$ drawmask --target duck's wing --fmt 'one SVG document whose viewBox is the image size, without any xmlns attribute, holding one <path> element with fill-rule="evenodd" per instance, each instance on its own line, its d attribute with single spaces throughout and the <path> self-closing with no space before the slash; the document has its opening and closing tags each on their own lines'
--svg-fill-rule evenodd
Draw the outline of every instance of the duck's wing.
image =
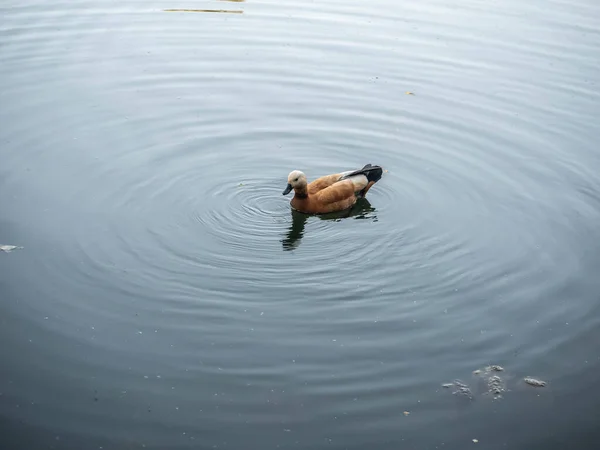
<svg viewBox="0 0 600 450">
<path fill-rule="evenodd" d="M 314 194 L 315 202 L 323 206 L 348 200 L 353 203 L 355 200 L 356 194 L 364 189 L 368 185 L 368 180 L 366 176 L 359 174 L 339 181 L 324 189 Z"/>
<path fill-rule="evenodd" d="M 324 176 L 315 180 L 308 185 L 308 194 L 313 195 L 337 186 L 343 181 L 351 181 L 354 186 L 354 193 L 358 193 L 364 190 L 364 193 L 376 182 L 381 178 L 383 171 L 381 167 L 367 164 L 362 169 Z M 325 194 L 323 198 L 327 198 L 332 195 L 336 196 L 330 192 Z M 338 187 L 340 194 L 344 191 L 342 188 Z"/>
<path fill-rule="evenodd" d="M 345 172 L 343 173 L 333 174 L 321 177 L 309 183 L 308 187 L 308 191 L 309 195 L 313 195 L 331 186 L 342 179 L 344 175 L 351 172 Z"/>
</svg>

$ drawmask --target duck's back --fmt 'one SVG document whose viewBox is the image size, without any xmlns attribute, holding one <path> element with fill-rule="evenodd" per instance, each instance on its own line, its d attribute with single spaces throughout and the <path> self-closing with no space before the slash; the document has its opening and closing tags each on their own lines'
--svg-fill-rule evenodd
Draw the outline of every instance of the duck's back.
<svg viewBox="0 0 600 450">
<path fill-rule="evenodd" d="M 309 195 L 313 195 L 322 190 L 332 185 L 338 181 L 342 178 L 343 174 L 333 174 L 321 177 L 315 180 L 308 185 L 308 191 Z"/>
</svg>

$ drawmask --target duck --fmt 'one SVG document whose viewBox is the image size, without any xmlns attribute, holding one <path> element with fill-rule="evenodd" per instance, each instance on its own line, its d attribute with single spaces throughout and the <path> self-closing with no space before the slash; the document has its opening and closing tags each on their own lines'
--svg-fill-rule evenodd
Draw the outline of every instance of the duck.
<svg viewBox="0 0 600 450">
<path fill-rule="evenodd" d="M 294 189 L 294 196 L 290 202 L 292 208 L 300 212 L 310 214 L 323 214 L 341 211 L 351 208 L 359 198 L 364 198 L 373 185 L 380 180 L 383 174 L 383 167 L 367 164 L 361 169 L 323 176 L 309 183 L 305 174 L 299 170 L 294 170 L 289 173 L 286 187 L 282 195 L 287 195 Z"/>
</svg>

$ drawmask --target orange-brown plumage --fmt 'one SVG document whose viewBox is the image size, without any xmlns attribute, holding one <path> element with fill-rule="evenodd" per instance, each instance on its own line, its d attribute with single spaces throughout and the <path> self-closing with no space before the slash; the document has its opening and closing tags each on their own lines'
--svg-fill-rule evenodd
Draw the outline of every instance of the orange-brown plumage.
<svg viewBox="0 0 600 450">
<path fill-rule="evenodd" d="M 283 195 L 287 195 L 293 188 L 295 194 L 291 202 L 293 208 L 304 213 L 315 214 L 321 214 L 345 210 L 353 206 L 359 197 L 364 197 L 369 189 L 381 178 L 383 171 L 381 167 L 368 164 L 360 170 L 352 171 L 329 175 L 319 178 L 308 184 L 304 173 L 297 171 L 291 172 L 288 177 L 288 185 Z"/>
</svg>

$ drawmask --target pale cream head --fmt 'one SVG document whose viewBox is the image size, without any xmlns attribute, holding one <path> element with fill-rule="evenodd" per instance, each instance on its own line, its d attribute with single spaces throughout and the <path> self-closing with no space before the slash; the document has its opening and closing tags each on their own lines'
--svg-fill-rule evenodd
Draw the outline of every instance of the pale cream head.
<svg viewBox="0 0 600 450">
<path fill-rule="evenodd" d="M 304 184 L 307 182 L 306 177 L 304 173 L 298 170 L 293 170 L 288 176 L 288 183 L 294 188 L 297 186 Z"/>
<path fill-rule="evenodd" d="M 298 170 L 293 170 L 288 176 L 288 183 L 286 188 L 283 193 L 283 195 L 287 195 L 293 189 L 298 189 L 302 190 L 306 188 L 307 184 L 307 180 L 305 174 Z"/>
</svg>

